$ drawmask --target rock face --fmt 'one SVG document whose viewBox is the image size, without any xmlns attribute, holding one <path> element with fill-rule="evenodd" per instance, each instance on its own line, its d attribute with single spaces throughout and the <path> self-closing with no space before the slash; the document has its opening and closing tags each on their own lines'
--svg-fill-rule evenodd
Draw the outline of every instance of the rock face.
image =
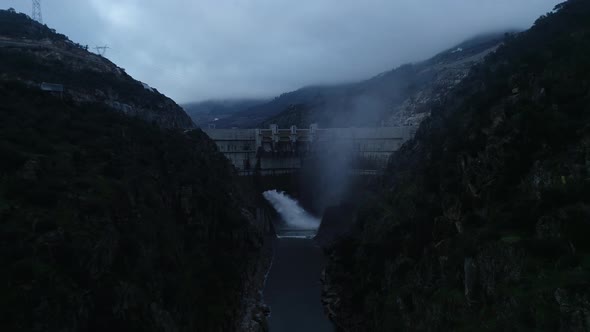
<svg viewBox="0 0 590 332">
<path fill-rule="evenodd" d="M 409 66 L 406 70 L 412 70 L 412 78 L 403 89 L 408 94 L 398 102 L 393 103 L 391 109 L 385 116 L 384 123 L 389 126 L 417 126 L 431 114 L 432 109 L 441 104 L 449 92 L 468 75 L 473 66 L 483 61 L 486 56 L 494 52 L 500 44 L 501 38 L 495 34 L 491 36 L 483 36 L 464 43 L 453 49 L 440 54 L 424 63 Z"/>
<path fill-rule="evenodd" d="M 80 104 L 91 102 L 97 102 L 107 105 L 112 109 L 133 117 L 137 117 L 165 128 L 175 128 L 186 129 L 195 127 L 192 120 L 175 102 L 143 83 L 135 80 L 122 69 L 103 57 L 89 52 L 86 46 L 75 44 L 66 37 L 31 19 L 24 15 L 1 10 L 0 15 L 0 56 L 3 60 L 0 64 L 0 80 L 6 81 L 19 80 L 33 87 L 40 87 L 43 82 L 63 85 L 65 98 L 74 100 Z"/>
<path fill-rule="evenodd" d="M 232 331 L 256 332 L 269 332 L 267 319 L 270 314 L 270 309 L 264 302 L 262 290 L 264 289 L 267 274 L 271 267 L 273 253 L 272 242 L 275 236 L 272 226 L 272 221 L 269 213 L 262 213 L 265 208 L 256 208 L 256 216 L 246 210 L 243 211 L 252 224 L 257 225 L 258 229 L 258 233 L 263 235 L 263 243 L 259 251 L 250 256 L 247 273 L 242 278 L 244 281 L 244 286 L 241 298 L 241 308 L 234 327 L 233 326 Z"/>
<path fill-rule="evenodd" d="M 557 7 L 554 12 L 536 22 L 530 30 L 510 39 L 452 90 L 421 126 L 416 136 L 394 156 L 375 198 L 368 199 L 357 213 L 359 231 L 329 248 L 330 260 L 324 275 L 324 302 L 331 317 L 342 331 L 415 331 L 482 330 L 589 331 L 590 247 L 586 238 L 590 228 L 590 129 L 590 63 L 587 56 L 590 51 L 590 4 L 586 1 L 572 0 Z"/>
</svg>

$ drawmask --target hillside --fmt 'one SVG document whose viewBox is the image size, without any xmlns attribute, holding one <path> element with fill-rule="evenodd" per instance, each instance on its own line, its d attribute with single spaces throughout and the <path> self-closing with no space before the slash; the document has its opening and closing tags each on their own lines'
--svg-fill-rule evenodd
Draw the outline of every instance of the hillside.
<svg viewBox="0 0 590 332">
<path fill-rule="evenodd" d="M 183 108 L 196 124 L 200 127 L 206 127 L 210 124 L 215 124 L 218 120 L 226 118 L 236 113 L 244 111 L 252 107 L 266 103 L 268 101 L 264 99 L 229 99 L 227 100 L 210 100 L 182 105 Z"/>
<path fill-rule="evenodd" d="M 177 129 L 192 125 L 178 106 L 160 94 L 147 90 L 106 60 L 71 45 L 64 36 L 56 34 L 20 15 L 0 11 L 2 37 L 0 51 L 2 74 L 0 81 L 0 313 L 0 331 L 265 331 L 265 316 L 259 293 L 267 262 L 263 254 L 265 220 L 254 218 L 258 204 L 248 186 L 238 186 L 234 169 L 209 138 L 199 130 L 186 132 Z M 98 94 L 88 95 L 90 89 L 99 89 L 120 102 L 130 103 L 134 110 L 150 100 L 165 106 L 146 106 L 132 116 L 116 110 Z M 68 87 L 66 97 L 41 91 L 37 83 L 46 80 L 63 82 Z M 16 38 L 26 37 L 26 47 L 5 46 Z M 36 41 L 49 45 L 42 48 Z"/>
<path fill-rule="evenodd" d="M 590 226 L 590 2 L 582 0 L 571 0 L 536 22 L 530 30 L 510 39 L 456 87 L 422 124 L 415 138 L 393 156 L 385 178 L 359 209 L 354 230 L 343 240 L 329 250 L 331 257 L 325 276 L 324 302 L 333 320 L 345 331 L 588 331 L 590 327 L 590 247 L 587 238 Z"/>
<path fill-rule="evenodd" d="M 323 127 L 373 126 L 382 124 L 391 125 L 416 125 L 429 115 L 432 108 L 443 99 L 447 92 L 465 77 L 473 65 L 482 61 L 485 56 L 497 48 L 504 38 L 504 34 L 492 34 L 474 38 L 437 55 L 429 60 L 414 64 L 408 64 L 361 82 L 330 86 L 313 86 L 284 94 L 265 104 L 252 107 L 247 110 L 218 121 L 218 126 L 229 127 L 265 127 L 272 123 L 277 123 L 281 127 L 289 127 L 294 124 L 300 127 L 306 127 L 313 123 L 318 123 Z"/>
<path fill-rule="evenodd" d="M 31 19 L 27 15 L 0 10 L 0 81 L 18 80 L 30 86 L 39 87 L 43 82 L 64 85 L 65 96 L 79 103 L 92 102 L 99 102 L 119 112 L 151 122 L 166 128 L 190 128 L 195 127 L 189 116 L 173 101 L 147 85 L 133 79 L 124 70 L 103 57 L 89 52 L 85 46 L 74 43 L 65 36 Z"/>
</svg>

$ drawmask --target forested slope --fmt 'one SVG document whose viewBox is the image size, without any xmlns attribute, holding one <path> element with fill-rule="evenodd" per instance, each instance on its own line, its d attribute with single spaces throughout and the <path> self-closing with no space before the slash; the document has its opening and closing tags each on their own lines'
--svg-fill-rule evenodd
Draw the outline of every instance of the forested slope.
<svg viewBox="0 0 590 332">
<path fill-rule="evenodd" d="M 120 68 L 23 15 L 0 10 L 0 295 L 0 331 L 264 331 L 265 321 L 259 292 L 266 262 L 262 254 L 264 221 L 254 218 L 257 205 L 247 187 L 237 185 L 233 168 L 207 136 L 199 130 L 184 132 L 193 126 L 192 121 L 173 101 L 129 76 Z M 42 91 L 41 82 L 64 84 L 64 93 Z"/>
<path fill-rule="evenodd" d="M 555 8 L 555 12 L 539 19 L 531 29 L 511 39 L 460 83 L 422 125 L 415 138 L 394 155 L 383 183 L 361 207 L 356 217 L 358 230 L 329 250 L 332 256 L 326 272 L 324 299 L 331 316 L 344 331 L 428 330 L 585 331 L 590 330 L 590 246 L 587 237 L 590 232 L 590 1 L 571 0 Z"/>
</svg>

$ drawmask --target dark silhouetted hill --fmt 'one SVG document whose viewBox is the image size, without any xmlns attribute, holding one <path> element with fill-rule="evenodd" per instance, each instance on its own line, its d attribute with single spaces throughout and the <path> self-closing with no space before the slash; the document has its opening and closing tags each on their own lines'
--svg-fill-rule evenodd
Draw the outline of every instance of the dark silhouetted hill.
<svg viewBox="0 0 590 332">
<path fill-rule="evenodd" d="M 262 99 L 230 99 L 228 100 L 210 100 L 182 105 L 184 109 L 198 126 L 206 127 L 210 124 L 214 124 L 220 120 L 258 105 L 264 104 L 269 101 Z"/>
<path fill-rule="evenodd" d="M 450 92 L 445 99 L 422 124 L 415 138 L 393 156 L 385 178 L 359 209 L 356 218 L 358 231 L 329 250 L 331 257 L 325 277 L 324 301 L 332 318 L 344 331 L 585 331 L 589 329 L 590 295 L 590 246 L 586 236 L 590 231 L 590 1 L 570 0 L 537 21 L 530 30 L 511 38 Z"/>
<path fill-rule="evenodd" d="M 177 130 L 193 124 L 184 112 L 169 99 L 144 87 L 106 60 L 87 52 L 22 15 L 0 11 L 0 148 L 0 323 L 0 331 L 263 331 L 265 322 L 259 293 L 265 269 L 262 253 L 264 224 L 255 218 L 257 203 L 246 187 L 238 187 L 233 167 L 203 132 Z M 60 82 L 66 85 L 66 96 L 41 91 L 38 82 Z M 114 109 L 109 100 L 129 103 L 137 112 L 134 116 Z M 11 45 L 24 37 L 27 45 Z"/>
</svg>

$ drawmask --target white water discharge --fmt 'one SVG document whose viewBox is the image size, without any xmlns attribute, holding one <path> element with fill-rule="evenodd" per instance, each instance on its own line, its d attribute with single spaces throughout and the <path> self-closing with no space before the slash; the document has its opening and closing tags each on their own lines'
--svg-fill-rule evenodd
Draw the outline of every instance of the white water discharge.
<svg viewBox="0 0 590 332">
<path fill-rule="evenodd" d="M 279 192 L 275 190 L 270 190 L 263 193 L 263 196 L 272 204 L 274 208 L 280 215 L 290 229 L 303 230 L 317 230 L 320 224 L 320 220 L 316 218 L 303 209 L 296 200 L 292 198 L 283 192 Z"/>
</svg>

